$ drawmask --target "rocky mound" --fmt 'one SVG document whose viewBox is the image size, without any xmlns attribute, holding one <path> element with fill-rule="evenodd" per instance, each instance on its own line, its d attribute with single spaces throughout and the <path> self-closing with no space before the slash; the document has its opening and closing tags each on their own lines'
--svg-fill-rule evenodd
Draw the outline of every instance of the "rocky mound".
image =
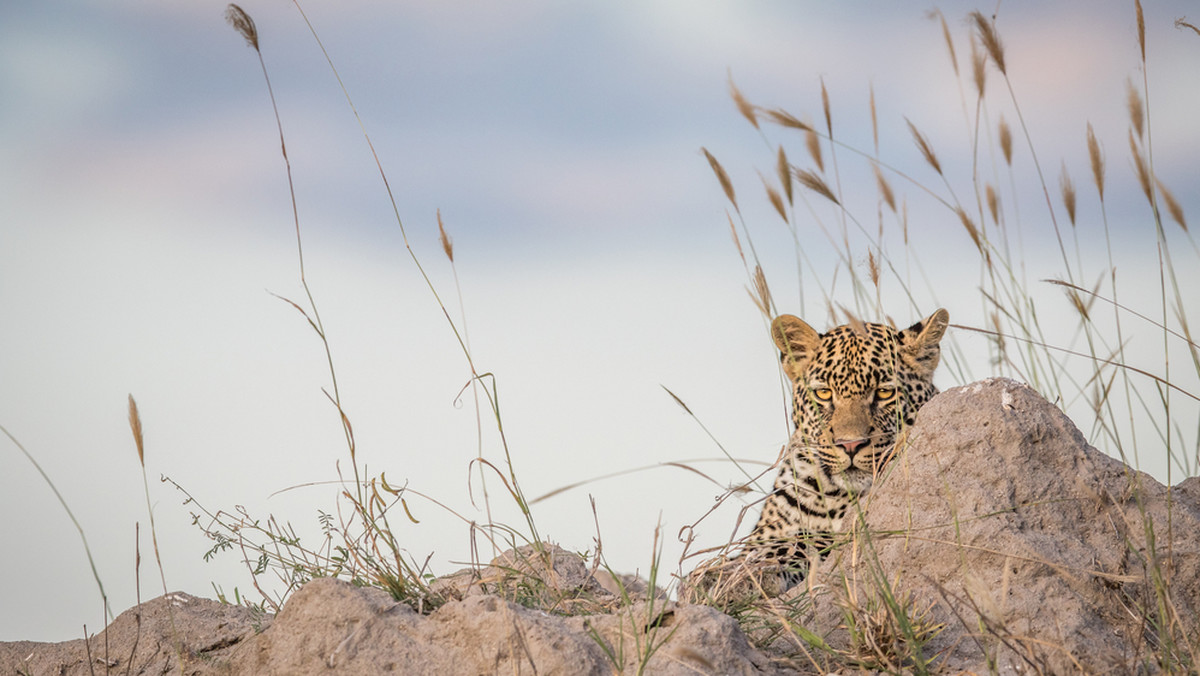
<svg viewBox="0 0 1200 676">
<path fill-rule="evenodd" d="M 1200 479 L 1190 479 L 1170 489 L 1091 448 L 1065 416 L 1026 386 L 998 378 L 945 392 L 924 407 L 908 448 L 871 494 L 867 510 L 850 543 L 815 571 L 807 588 L 794 590 L 760 620 L 780 620 L 802 607 L 805 629 L 756 649 L 733 619 L 706 606 L 673 604 L 637 588 L 624 603 L 615 586 L 573 554 L 549 547 L 544 560 L 518 549 L 479 572 L 444 577 L 437 584 L 457 599 L 422 615 L 383 592 L 328 579 L 314 580 L 295 593 L 274 619 L 184 594 L 170 594 L 125 612 L 99 636 L 56 644 L 0 642 L 0 673 L 63 674 L 115 673 L 262 674 L 354 673 L 585 674 L 595 673 L 710 674 L 818 673 L 856 667 L 902 671 L 924 664 L 946 673 L 1149 673 L 1195 669 L 1200 610 Z"/>
<path fill-rule="evenodd" d="M 860 606 L 878 605 L 882 579 L 908 597 L 915 612 L 932 607 L 923 621 L 928 627 L 945 626 L 922 647 L 922 658 L 936 657 L 941 670 L 1012 673 L 1132 673 L 1179 669 L 1177 660 L 1196 668 L 1200 618 L 1200 478 L 1190 478 L 1172 489 L 1087 445 L 1072 421 L 1028 387 L 1007 379 L 993 379 L 946 392 L 926 405 L 913 431 L 911 448 L 889 468 L 890 475 L 871 496 L 865 512 L 865 531 L 816 574 L 814 588 L 853 589 L 839 599 L 838 594 L 818 595 L 817 625 L 827 628 L 831 641 L 847 648 L 855 640 L 844 628 L 840 608 L 848 597 Z"/>
<path fill-rule="evenodd" d="M 277 675 L 406 673 L 411 674 L 581 674 L 644 673 L 690 675 L 700 673 L 777 673 L 770 660 L 751 646 L 733 619 L 707 606 L 684 606 L 644 595 L 627 604 L 601 585 L 617 586 L 614 580 L 591 574 L 579 555 L 546 545 L 546 560 L 526 548 L 506 553 L 477 574 L 467 571 L 438 580 L 438 586 L 459 598 L 424 616 L 376 588 L 361 588 L 336 579 L 314 579 L 292 595 L 276 617 L 257 617 L 248 609 L 181 594 L 169 594 L 125 612 L 98 636 L 55 644 L 26 642 L 0 643 L 0 673 L 84 675 L 99 674 Z M 517 603 L 509 597 L 571 613 L 592 610 L 590 614 L 556 614 Z"/>
</svg>

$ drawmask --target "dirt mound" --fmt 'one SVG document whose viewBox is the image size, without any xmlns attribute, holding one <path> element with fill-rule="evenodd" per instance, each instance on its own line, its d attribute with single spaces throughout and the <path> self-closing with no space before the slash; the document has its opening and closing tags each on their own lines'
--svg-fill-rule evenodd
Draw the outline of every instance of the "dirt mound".
<svg viewBox="0 0 1200 676">
<path fill-rule="evenodd" d="M 58 675 L 127 674 L 157 674 L 180 673 L 180 656 L 184 656 L 185 674 L 227 673 L 214 670 L 212 666 L 226 663 L 240 643 L 270 625 L 271 618 L 248 609 L 176 592 L 148 601 L 121 614 L 104 631 L 85 640 L 79 639 L 58 643 L 20 642 L 0 643 L 0 674 Z"/>
<path fill-rule="evenodd" d="M 706 606 L 682 606 L 661 600 L 621 603 L 592 577 L 578 555 L 547 545 L 545 566 L 529 547 L 506 553 L 477 574 L 467 571 L 438 581 L 461 597 L 424 616 L 379 589 L 357 587 L 340 580 L 317 578 L 294 593 L 275 618 L 256 618 L 250 610 L 180 594 L 170 594 L 123 613 L 107 630 L 86 643 L 82 639 L 55 644 L 25 642 L 0 643 L 0 673 L 63 674 L 166 674 L 258 676 L 265 675 L 412 673 L 417 674 L 610 674 L 617 672 L 668 674 L 724 673 L 743 674 L 780 673 L 766 657 L 752 647 L 733 619 Z M 598 611 L 585 615 L 554 614 L 509 600 L 506 596 L 541 605 L 552 599 L 559 612 Z"/>
<path fill-rule="evenodd" d="M 890 475 L 871 493 L 864 520 L 869 537 L 860 536 L 834 560 L 824 563 L 814 581 L 848 593 L 861 606 L 880 605 L 881 579 L 908 595 L 915 610 L 934 604 L 925 622 L 946 626 L 922 648 L 924 658 L 937 656 L 942 670 L 1013 673 L 1132 673 L 1163 668 L 1156 661 L 1173 648 L 1187 661 L 1200 619 L 1200 479 L 1191 478 L 1171 489 L 1088 446 L 1072 421 L 1028 387 L 1007 379 L 993 379 L 945 392 L 924 407 L 909 449 L 890 469 Z M 855 641 L 844 628 L 836 594 L 818 595 L 818 620 L 844 648 Z"/>
<path fill-rule="evenodd" d="M 1150 673 L 1194 669 L 1200 606 L 1200 479 L 1190 479 L 1170 489 L 1091 448 L 1066 416 L 1027 387 L 1009 380 L 995 379 L 945 392 L 926 405 L 911 436 L 912 444 L 873 491 L 855 537 L 815 571 L 807 587 L 791 590 L 750 632 L 760 637 L 762 622 L 783 620 L 787 608 L 804 608 L 805 625 L 760 651 L 733 619 L 707 606 L 671 603 L 624 579 L 626 590 L 574 554 L 551 546 L 513 550 L 482 569 L 446 576 L 434 584 L 450 601 L 426 615 L 381 592 L 330 579 L 316 579 L 294 593 L 275 618 L 183 594 L 163 596 L 124 613 L 99 636 L 56 644 L 0 642 L 0 674 L 309 674 L 322 673 L 607 674 L 617 672 L 660 674 L 762 674 L 843 671 L 855 667 L 906 672 L 922 661 L 942 673 Z"/>
</svg>

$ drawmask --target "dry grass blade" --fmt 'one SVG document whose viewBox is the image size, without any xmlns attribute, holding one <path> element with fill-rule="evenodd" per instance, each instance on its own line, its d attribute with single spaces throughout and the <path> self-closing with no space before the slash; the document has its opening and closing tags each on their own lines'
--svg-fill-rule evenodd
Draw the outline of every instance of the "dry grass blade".
<svg viewBox="0 0 1200 676">
<path fill-rule="evenodd" d="M 1006 66 L 1003 46 L 993 23 L 977 10 L 970 14 L 970 18 L 975 24 L 980 40 L 991 58 L 1002 74 L 1006 75 Z"/>
<path fill-rule="evenodd" d="M 956 213 L 978 250 L 983 253 L 983 245 L 979 230 L 970 217 L 963 208 L 960 206 L 956 208 Z"/>
<path fill-rule="evenodd" d="M 1144 132 L 1144 109 L 1141 97 L 1138 91 L 1131 80 L 1127 79 L 1126 83 L 1127 95 L 1127 106 L 1130 119 L 1139 139 L 1143 138 Z"/>
<path fill-rule="evenodd" d="M 144 467 L 144 445 L 142 425 L 136 402 L 130 393 L 128 397 L 129 421 L 137 450 L 140 464 Z"/>
<path fill-rule="evenodd" d="M 795 173 L 798 181 L 807 188 L 831 201 L 836 204 L 841 204 L 824 181 L 817 175 L 810 171 L 797 169 Z"/>
<path fill-rule="evenodd" d="M 1178 18 L 1174 23 L 1175 27 L 1179 29 L 1188 28 L 1192 30 L 1200 37 L 1200 28 L 1198 28 L 1194 25 L 1188 22 L 1182 18 Z"/>
<path fill-rule="evenodd" d="M 735 209 L 739 211 L 735 194 L 732 184 L 727 173 L 717 160 L 707 149 L 702 147 L 701 149 L 711 166 L 727 198 L 733 205 Z"/>
<path fill-rule="evenodd" d="M 832 139 L 832 128 L 831 109 L 829 95 L 822 76 L 820 80 L 823 111 L 827 127 L 827 132 Z"/>
<path fill-rule="evenodd" d="M 256 27 L 251 17 L 239 6 L 235 4 L 228 4 L 225 14 L 225 19 L 233 28 L 239 32 L 250 46 L 257 51 L 259 51 L 259 42 Z"/>
<path fill-rule="evenodd" d="M 989 211 L 995 225 L 999 226 L 998 214 L 999 208 L 998 197 L 994 187 L 990 184 L 986 184 L 986 198 Z"/>
<path fill-rule="evenodd" d="M 1064 162 L 1062 166 L 1060 177 L 1060 188 L 1062 199 L 1072 226 L 1075 226 L 1076 202 L 1076 194 L 1075 189 Z"/>
<path fill-rule="evenodd" d="M 1013 147 L 1012 134 L 1011 130 L 1003 116 L 1001 116 L 998 129 L 999 142 L 1007 165 L 1012 167 L 1012 157 Z"/>
<path fill-rule="evenodd" d="M 1129 135 L 1129 142 L 1139 182 L 1148 201 L 1153 204 L 1154 200 L 1149 173 L 1146 162 L 1138 146 L 1131 128 Z"/>
<path fill-rule="evenodd" d="M 453 251 L 453 245 L 452 241 L 448 236 L 444 228 L 444 225 L 440 213 L 440 208 L 437 211 L 437 220 L 439 232 L 439 238 L 444 251 L 450 261 L 453 262 L 454 258 Z"/>
<path fill-rule="evenodd" d="M 1173 195 L 1160 180 L 1156 180 L 1158 189 L 1163 199 L 1172 218 L 1178 224 L 1187 232 L 1187 226 L 1182 207 Z"/>
<path fill-rule="evenodd" d="M 812 131 L 812 126 L 800 120 L 789 113 L 780 109 L 773 109 L 765 111 L 765 115 L 775 124 L 788 128 L 792 128 L 807 131 Z"/>
<path fill-rule="evenodd" d="M 740 113 L 753 125 L 755 129 L 759 129 L 759 125 L 757 117 L 756 108 L 746 100 L 740 91 L 736 86 L 730 74 L 729 79 L 729 86 L 730 94 L 734 101 Z"/>
<path fill-rule="evenodd" d="M 940 175 L 942 175 L 942 170 L 938 159 L 927 139 L 919 131 L 911 121 L 905 118 L 907 124 L 915 142 L 924 158 L 935 170 Z"/>
<path fill-rule="evenodd" d="M 781 144 L 778 151 L 776 168 L 778 177 L 782 185 L 789 205 L 793 204 L 793 184 L 792 180 L 791 167 L 783 147 Z"/>
<path fill-rule="evenodd" d="M 872 167 L 874 171 L 878 188 L 885 202 L 894 213 L 898 212 L 893 191 L 890 185 L 884 176 L 878 165 L 873 164 Z"/>
<path fill-rule="evenodd" d="M 873 285 L 878 289 L 879 287 L 880 271 L 875 257 L 873 251 L 868 251 L 868 267 L 869 275 Z"/>
<path fill-rule="evenodd" d="M 986 58 L 984 54 L 978 50 L 977 41 L 972 38 L 971 43 L 972 73 L 978 96 L 982 98 L 984 95 L 986 84 Z"/>
<path fill-rule="evenodd" d="M 1097 188 L 1100 200 L 1103 202 L 1104 196 L 1104 188 L 1105 168 L 1103 156 L 1090 121 L 1087 126 L 1087 143 L 1091 167 L 1095 184 Z"/>
<path fill-rule="evenodd" d="M 819 138 L 815 131 L 809 129 L 806 133 L 806 147 L 810 156 L 817 166 L 819 171 L 823 173 L 824 169 L 822 153 Z"/>
</svg>

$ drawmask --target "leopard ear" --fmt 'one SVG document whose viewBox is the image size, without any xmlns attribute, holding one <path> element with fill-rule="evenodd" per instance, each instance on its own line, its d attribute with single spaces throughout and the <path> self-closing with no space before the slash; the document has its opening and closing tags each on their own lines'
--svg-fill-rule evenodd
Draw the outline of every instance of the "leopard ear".
<svg viewBox="0 0 1200 676">
<path fill-rule="evenodd" d="M 785 372 L 791 380 L 796 380 L 807 367 L 816 354 L 821 340 L 820 335 L 804 321 L 792 315 L 781 315 L 772 322 L 771 331 L 772 337 L 781 353 L 781 362 Z"/>
<path fill-rule="evenodd" d="M 939 343 L 948 327 L 949 315 L 945 309 L 939 309 L 927 318 L 900 332 L 900 351 L 902 358 L 924 375 L 931 375 L 938 365 L 940 358 L 940 350 Z"/>
</svg>

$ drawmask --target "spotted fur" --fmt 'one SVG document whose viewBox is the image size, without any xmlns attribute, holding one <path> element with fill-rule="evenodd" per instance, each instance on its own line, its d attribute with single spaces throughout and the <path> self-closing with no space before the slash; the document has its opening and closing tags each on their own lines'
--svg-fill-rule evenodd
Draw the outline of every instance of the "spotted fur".
<svg viewBox="0 0 1200 676">
<path fill-rule="evenodd" d="M 839 326 L 821 335 L 797 317 L 783 314 L 772 323 L 772 335 L 781 353 L 781 364 L 793 387 L 793 421 L 795 427 L 771 493 L 765 501 L 759 520 L 746 543 L 751 558 L 775 562 L 784 572 L 783 589 L 804 578 L 810 560 L 830 547 L 854 500 L 866 493 L 878 472 L 894 453 L 898 436 L 914 422 L 918 409 L 938 392 L 931 380 L 940 358 L 939 343 L 948 325 L 948 311 L 941 309 L 905 330 L 870 322 Z"/>
</svg>

